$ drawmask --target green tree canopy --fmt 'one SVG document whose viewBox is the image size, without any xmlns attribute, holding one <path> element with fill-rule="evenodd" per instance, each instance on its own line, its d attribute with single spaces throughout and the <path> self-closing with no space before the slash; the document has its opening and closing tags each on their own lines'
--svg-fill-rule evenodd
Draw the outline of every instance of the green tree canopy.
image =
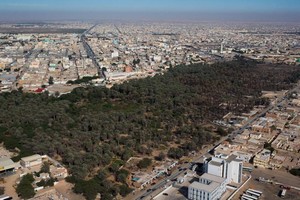
<svg viewBox="0 0 300 200">
<path fill-rule="evenodd" d="M 21 180 L 16 189 L 17 194 L 21 196 L 24 199 L 28 199 L 34 197 L 35 193 L 34 189 L 32 185 L 34 179 L 32 174 L 28 174 L 24 176 L 23 176 Z"/>
<path fill-rule="evenodd" d="M 142 169 L 142 168 L 146 168 L 150 166 L 152 163 L 152 159 L 146 158 L 144 158 L 138 162 L 137 166 Z"/>
</svg>

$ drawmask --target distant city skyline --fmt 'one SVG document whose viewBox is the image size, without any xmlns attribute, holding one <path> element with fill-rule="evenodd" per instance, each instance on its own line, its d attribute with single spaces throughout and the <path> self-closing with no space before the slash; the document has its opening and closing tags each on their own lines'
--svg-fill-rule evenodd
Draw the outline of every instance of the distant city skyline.
<svg viewBox="0 0 300 200">
<path fill-rule="evenodd" d="M 87 19 L 129 19 L 129 20 L 138 18 L 142 20 L 152 19 L 157 20 L 161 19 L 170 20 L 229 20 L 280 21 L 300 21 L 300 16 L 299 12 L 300 8 L 300 0 L 83 0 L 7 0 L 0 0 L 0 20 L 16 20 L 20 19 L 25 20 L 44 20 Z"/>
</svg>

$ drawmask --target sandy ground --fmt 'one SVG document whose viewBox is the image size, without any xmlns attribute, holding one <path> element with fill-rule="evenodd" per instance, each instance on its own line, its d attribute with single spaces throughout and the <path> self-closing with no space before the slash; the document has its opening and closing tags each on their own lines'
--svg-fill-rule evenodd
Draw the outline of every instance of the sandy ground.
<svg viewBox="0 0 300 200">
<path fill-rule="evenodd" d="M 50 94 L 51 93 L 55 93 L 57 91 L 61 94 L 70 92 L 75 88 L 80 86 L 78 85 L 67 85 L 59 84 L 56 84 L 52 85 L 47 88 Z"/>
<path fill-rule="evenodd" d="M 18 195 L 16 193 L 14 186 L 15 185 L 18 178 L 21 173 L 19 170 L 17 173 L 8 177 L 4 178 L 4 183 L 1 183 L 0 186 L 4 187 L 5 189 L 5 194 L 10 196 L 14 198 L 12 199 L 19 199 Z"/>
<path fill-rule="evenodd" d="M 280 190 L 281 190 L 280 185 L 274 185 L 270 183 L 260 182 L 255 179 L 259 177 L 264 177 L 265 179 L 269 179 L 278 182 L 283 183 L 284 185 L 300 187 L 300 178 L 292 175 L 289 173 L 285 171 L 279 170 L 275 170 L 263 169 L 257 168 L 259 169 L 254 169 L 252 173 L 251 172 L 252 178 L 240 191 L 233 199 L 234 200 L 238 200 L 243 193 L 245 191 L 250 188 L 258 190 L 263 192 L 263 196 L 259 199 L 266 200 L 278 200 L 283 199 L 279 196 Z M 300 192 L 300 191 L 293 189 L 289 190 L 288 189 L 285 199 L 294 200 L 299 200 Z"/>
<path fill-rule="evenodd" d="M 252 174 L 251 174 L 253 178 L 263 177 L 267 179 L 271 179 L 275 181 L 280 182 L 287 185 L 296 186 L 300 187 L 300 177 L 295 176 L 286 171 L 282 170 L 275 170 L 263 169 L 257 168 L 259 169 L 254 169 Z"/>
<path fill-rule="evenodd" d="M 7 150 L 3 147 L 3 144 L 1 144 L 0 147 L 0 158 L 4 157 L 11 158 L 14 154 L 11 152 Z"/>
<path fill-rule="evenodd" d="M 64 181 L 61 181 L 57 184 L 55 185 L 55 189 L 65 197 L 69 199 L 70 200 L 84 200 L 85 198 L 83 196 L 75 194 L 72 190 L 73 185 L 63 180 Z"/>
<path fill-rule="evenodd" d="M 4 183 L 1 183 L 0 186 L 5 187 L 5 194 L 10 196 L 14 198 L 12 199 L 19 199 L 19 198 L 15 190 L 15 187 L 16 183 L 19 179 L 21 174 L 24 173 L 30 173 L 35 171 L 39 171 L 41 166 L 39 165 L 38 165 L 28 169 L 18 169 L 15 174 L 12 175 L 4 178 Z"/>
</svg>

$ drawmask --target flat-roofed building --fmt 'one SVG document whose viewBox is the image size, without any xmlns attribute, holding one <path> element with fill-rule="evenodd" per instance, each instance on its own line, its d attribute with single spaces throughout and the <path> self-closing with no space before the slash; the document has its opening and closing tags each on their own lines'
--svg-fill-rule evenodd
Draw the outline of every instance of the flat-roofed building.
<svg viewBox="0 0 300 200">
<path fill-rule="evenodd" d="M 222 177 L 226 179 L 228 183 L 232 182 L 237 183 L 241 183 L 242 181 L 242 173 L 243 163 L 241 159 L 238 159 L 238 156 L 233 154 L 229 155 L 230 156 L 221 154 L 217 156 L 219 157 L 212 157 L 211 161 L 206 161 L 205 171 L 210 174 L 211 174 Z"/>
<path fill-rule="evenodd" d="M 0 176 L 3 175 L 7 175 L 5 174 L 12 173 L 15 169 L 15 164 L 10 158 L 2 157 L 4 158 L 0 158 Z"/>
<path fill-rule="evenodd" d="M 206 173 L 205 173 L 200 177 L 198 182 L 196 181 L 191 184 L 188 188 L 188 199 L 193 200 L 215 200 L 220 199 L 223 194 L 226 190 L 226 179 L 221 177 Z"/>
<path fill-rule="evenodd" d="M 214 157 L 213 160 L 211 160 L 208 164 L 207 173 L 222 177 L 223 176 L 224 166 L 222 160 L 214 160 Z"/>
<path fill-rule="evenodd" d="M 53 178 L 62 179 L 66 178 L 68 176 L 68 172 L 66 168 L 62 167 L 54 167 L 52 164 L 50 167 L 50 171 L 51 175 Z"/>
<path fill-rule="evenodd" d="M 233 155 L 228 156 L 227 160 L 226 158 L 225 161 L 225 177 L 229 183 L 232 182 L 237 183 L 241 183 L 242 181 L 242 174 L 243 164 L 241 160 L 236 158 L 238 157 L 237 156 L 232 154 Z"/>
<path fill-rule="evenodd" d="M 253 161 L 254 166 L 262 167 L 264 168 L 268 168 L 270 165 L 269 164 L 271 156 L 271 152 L 270 150 L 264 149 L 264 150 L 255 156 Z"/>
<path fill-rule="evenodd" d="M 30 167 L 35 166 L 41 164 L 42 164 L 42 157 L 38 154 L 36 154 L 31 156 L 25 157 L 23 157 L 20 162 L 20 164 L 24 167 Z"/>
</svg>

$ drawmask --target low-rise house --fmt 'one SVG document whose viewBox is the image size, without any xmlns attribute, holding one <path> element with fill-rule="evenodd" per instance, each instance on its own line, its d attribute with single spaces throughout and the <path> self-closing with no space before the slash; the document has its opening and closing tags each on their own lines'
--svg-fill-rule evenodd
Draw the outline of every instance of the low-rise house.
<svg viewBox="0 0 300 200">
<path fill-rule="evenodd" d="M 30 167 L 42 164 L 42 157 L 38 154 L 37 154 L 30 156 L 21 158 L 20 164 L 24 167 Z"/>
<path fill-rule="evenodd" d="M 263 150 L 263 151 L 258 154 L 254 157 L 254 166 L 262 167 L 265 168 L 269 168 L 269 163 L 271 156 L 271 151 L 266 149 Z"/>
<path fill-rule="evenodd" d="M 51 177 L 59 179 L 63 179 L 67 177 L 68 176 L 68 172 L 66 168 L 62 167 L 55 167 L 52 165 L 51 164 L 50 169 Z"/>
<path fill-rule="evenodd" d="M 251 134 L 250 132 L 250 137 L 258 140 L 262 137 L 262 133 L 256 132 L 252 132 Z"/>
<path fill-rule="evenodd" d="M 14 172 L 15 168 L 15 164 L 10 158 L 2 157 L 4 158 L 0 158 L 0 176 L 2 175 L 6 175 L 6 174 Z"/>
</svg>

